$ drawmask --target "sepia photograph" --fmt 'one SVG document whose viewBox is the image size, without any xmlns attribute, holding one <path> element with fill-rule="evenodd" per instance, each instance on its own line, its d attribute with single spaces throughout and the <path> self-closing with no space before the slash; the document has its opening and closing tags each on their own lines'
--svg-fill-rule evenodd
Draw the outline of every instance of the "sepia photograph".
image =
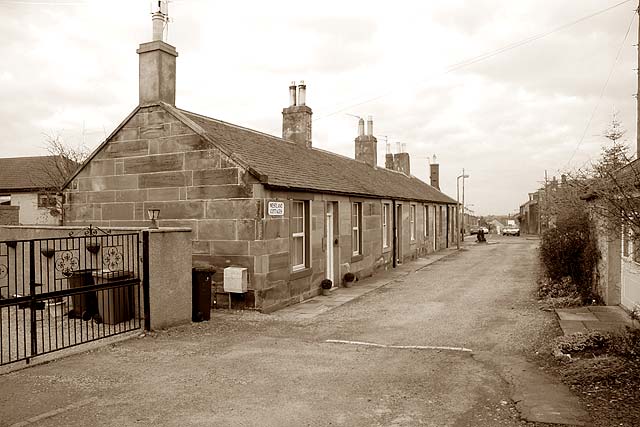
<svg viewBox="0 0 640 427">
<path fill-rule="evenodd" d="M 275 2 L 192 0 L 0 0 L 0 327 L 0 427 L 46 426 L 403 427 L 544 427 L 552 426 L 639 427 L 640 413 L 640 0 L 480 0 Z"/>
</svg>

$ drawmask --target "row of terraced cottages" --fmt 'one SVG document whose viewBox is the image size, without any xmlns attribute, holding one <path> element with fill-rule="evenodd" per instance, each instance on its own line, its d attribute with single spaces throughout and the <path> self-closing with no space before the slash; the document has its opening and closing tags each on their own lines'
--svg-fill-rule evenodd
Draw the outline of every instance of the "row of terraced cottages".
<svg viewBox="0 0 640 427">
<path fill-rule="evenodd" d="M 366 133 L 361 119 L 355 145 L 355 160 L 312 147 L 311 123 L 312 111 L 305 103 L 306 86 L 290 86 L 290 106 L 283 110 L 283 139 L 175 108 L 175 68 L 177 51 L 158 36 L 151 42 L 142 44 L 138 50 L 140 65 L 139 105 L 95 151 L 83 166 L 66 184 L 65 225 L 91 224 L 101 226 L 148 226 L 147 209 L 160 209 L 159 226 L 186 226 L 193 230 L 193 267 L 215 267 L 215 301 L 232 299 L 232 305 L 271 311 L 319 294 L 321 280 L 328 278 L 338 285 L 347 271 L 363 277 L 421 255 L 451 246 L 455 241 L 456 201 L 438 190 L 438 165 L 431 165 L 431 186 L 410 175 L 408 153 L 388 154 L 385 168 L 377 166 L 377 143 L 370 120 Z M 249 281 L 248 293 L 240 295 L 223 295 L 223 267 L 238 266 L 247 268 Z"/>
</svg>

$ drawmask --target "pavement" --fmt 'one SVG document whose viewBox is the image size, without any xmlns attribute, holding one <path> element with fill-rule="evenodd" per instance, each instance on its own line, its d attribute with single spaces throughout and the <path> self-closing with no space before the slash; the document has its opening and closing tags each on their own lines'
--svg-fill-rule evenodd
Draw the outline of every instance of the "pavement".
<svg viewBox="0 0 640 427">
<path fill-rule="evenodd" d="M 565 335 L 576 333 L 585 333 L 591 331 L 616 332 L 623 330 L 627 327 L 633 327 L 632 319 L 625 310 L 618 306 L 587 306 L 587 307 L 556 309 L 555 311 L 558 317 L 560 326 Z"/>
<path fill-rule="evenodd" d="M 444 258 L 456 253 L 456 249 L 446 249 L 418 259 L 414 261 L 402 264 L 398 268 L 386 271 L 361 281 L 356 282 L 352 287 L 336 287 L 332 289 L 330 296 L 324 296 L 320 295 L 304 301 L 298 304 L 285 308 L 273 313 L 273 315 L 279 318 L 289 320 L 305 320 L 314 318 L 323 313 L 336 308 L 365 295 L 370 292 L 392 283 L 412 273 L 436 262 Z"/>
</svg>

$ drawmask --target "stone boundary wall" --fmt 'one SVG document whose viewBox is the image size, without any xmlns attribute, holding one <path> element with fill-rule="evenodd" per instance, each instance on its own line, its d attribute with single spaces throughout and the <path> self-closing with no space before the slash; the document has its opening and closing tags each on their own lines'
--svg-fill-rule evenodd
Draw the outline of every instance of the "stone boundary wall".
<svg viewBox="0 0 640 427">
<path fill-rule="evenodd" d="M 14 206 L 0 205 L 0 225 L 19 225 L 19 216 L 20 206 Z"/>
</svg>

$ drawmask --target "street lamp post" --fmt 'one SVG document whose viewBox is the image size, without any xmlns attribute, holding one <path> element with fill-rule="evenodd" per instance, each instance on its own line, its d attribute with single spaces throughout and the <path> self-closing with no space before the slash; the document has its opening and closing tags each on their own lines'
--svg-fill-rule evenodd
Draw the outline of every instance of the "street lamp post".
<svg viewBox="0 0 640 427">
<path fill-rule="evenodd" d="M 464 179 L 470 176 L 465 174 L 463 168 L 462 175 L 458 176 L 456 184 L 457 184 L 457 209 L 458 215 L 457 213 L 458 220 L 456 224 L 456 228 L 457 228 L 456 232 L 457 238 L 456 240 L 457 244 L 457 249 L 460 249 L 460 238 L 462 231 L 464 228 L 464 212 L 460 213 L 459 189 L 459 181 L 461 177 L 463 180 L 463 207 L 464 205 Z M 460 221 L 460 217 L 462 217 L 462 222 Z M 459 225 L 462 224 L 462 227 Z"/>
</svg>

